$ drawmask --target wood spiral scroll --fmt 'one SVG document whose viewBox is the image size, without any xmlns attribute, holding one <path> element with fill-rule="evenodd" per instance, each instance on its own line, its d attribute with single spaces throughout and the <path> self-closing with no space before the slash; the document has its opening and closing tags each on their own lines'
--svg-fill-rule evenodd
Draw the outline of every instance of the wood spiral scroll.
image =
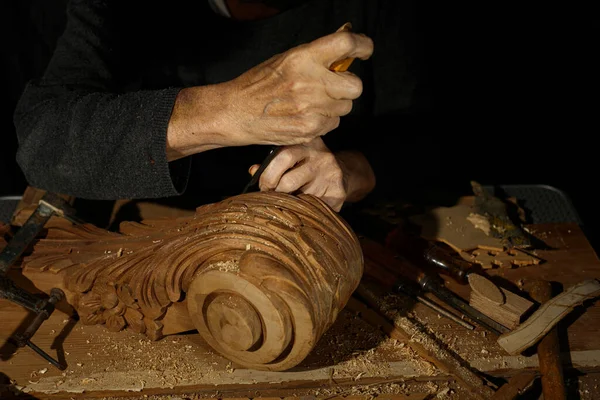
<svg viewBox="0 0 600 400">
<path fill-rule="evenodd" d="M 331 325 L 358 285 L 363 273 L 363 256 L 357 237 L 346 223 L 319 199 L 308 195 L 295 196 L 271 192 L 239 195 L 220 202 L 199 207 L 193 217 L 120 224 L 120 233 L 107 232 L 91 225 L 75 226 L 56 221 L 50 226 L 46 238 L 39 240 L 30 256 L 24 260 L 23 273 L 39 286 L 60 286 L 66 290 L 68 302 L 76 308 L 84 324 L 105 324 L 108 329 L 117 331 L 127 327 L 156 340 L 166 335 L 195 328 L 214 349 L 232 361 L 253 369 L 286 370 L 296 365 L 308 355 L 322 335 Z"/>
</svg>

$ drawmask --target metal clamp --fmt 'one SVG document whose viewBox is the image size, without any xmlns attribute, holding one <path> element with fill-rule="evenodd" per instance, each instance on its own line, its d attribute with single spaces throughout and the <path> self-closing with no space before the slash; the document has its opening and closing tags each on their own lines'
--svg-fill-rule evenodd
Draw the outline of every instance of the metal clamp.
<svg viewBox="0 0 600 400">
<path fill-rule="evenodd" d="M 36 316 L 24 332 L 14 335 L 13 340 L 18 347 L 28 346 L 47 361 L 60 370 L 64 370 L 66 366 L 57 361 L 30 340 L 35 334 L 43 322 L 48 319 L 55 309 L 56 304 L 62 300 L 65 296 L 64 292 L 57 288 L 52 288 L 49 296 L 41 298 L 17 286 L 7 275 L 10 267 L 14 265 L 43 229 L 48 220 L 54 215 L 60 216 L 76 224 L 83 222 L 75 217 L 72 208 L 61 198 L 57 195 L 52 193 L 46 193 L 40 201 L 36 209 L 28 219 L 17 232 L 0 254 L 0 298 L 5 298 L 19 305 L 36 314 Z"/>
</svg>

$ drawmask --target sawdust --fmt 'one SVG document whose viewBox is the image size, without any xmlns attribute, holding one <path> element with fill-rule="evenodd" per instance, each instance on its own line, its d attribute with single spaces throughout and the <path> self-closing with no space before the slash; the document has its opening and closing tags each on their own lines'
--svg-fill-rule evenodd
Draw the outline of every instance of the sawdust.
<svg viewBox="0 0 600 400">
<path fill-rule="evenodd" d="M 62 373 L 53 369 L 44 374 L 40 373 L 40 367 L 33 371 L 29 382 L 19 382 L 21 391 L 32 393 L 55 393 L 59 392 L 80 393 L 109 390 L 127 392 L 139 392 L 154 388 L 175 388 L 211 385 L 252 385 L 258 383 L 269 384 L 307 380 L 326 383 L 330 378 L 359 383 L 366 378 L 386 378 L 391 375 L 390 361 L 402 361 L 402 370 L 407 369 L 412 377 L 433 374 L 430 364 L 420 358 L 405 344 L 390 340 L 382 332 L 366 323 L 358 316 L 346 310 L 341 311 L 336 322 L 323 336 L 309 356 L 299 367 L 284 373 L 250 370 L 239 367 L 212 350 L 197 333 L 170 336 L 157 341 L 151 341 L 142 334 L 133 333 L 129 331 L 111 332 L 100 326 L 76 325 L 74 329 L 81 340 L 64 349 L 69 368 Z"/>
<path fill-rule="evenodd" d="M 424 376 L 435 375 L 437 371 L 431 364 L 420 357 L 406 344 L 390 338 L 364 321 L 359 315 L 344 310 L 339 315 L 335 325 L 326 332 L 317 346 L 311 354 L 302 364 L 306 368 L 321 366 L 332 366 L 332 379 L 349 378 L 355 381 L 369 377 L 388 377 L 392 372 L 389 364 L 394 361 L 405 362 L 417 375 Z"/>
<path fill-rule="evenodd" d="M 31 380 L 23 390 L 25 392 L 35 391 L 54 392 L 68 391 L 78 393 L 97 390 L 113 390 L 138 391 L 150 386 L 169 387 L 215 381 L 225 371 L 221 366 L 223 359 L 209 349 L 198 345 L 188 340 L 186 336 L 167 337 L 159 341 L 151 341 L 141 334 L 132 334 L 128 331 L 111 332 L 97 326 L 86 326 L 80 325 L 74 329 L 85 332 L 86 346 L 94 352 L 66 354 L 69 366 L 61 375 Z M 35 374 L 35 378 L 39 378 L 39 374 Z"/>
<path fill-rule="evenodd" d="M 448 381 L 428 381 L 424 382 L 414 381 L 404 381 L 400 380 L 396 382 L 382 383 L 377 383 L 366 385 L 346 387 L 325 388 L 311 391 L 308 394 L 314 396 L 322 400 L 327 400 L 338 397 L 359 396 L 363 396 L 367 398 L 376 397 L 383 395 L 423 395 L 423 398 L 436 399 L 444 400 L 445 399 L 450 399 L 449 395 L 455 394 L 455 390 Z"/>
<path fill-rule="evenodd" d="M 231 260 L 229 261 L 221 261 L 213 263 L 209 268 L 210 269 L 217 269 L 220 271 L 225 272 L 229 272 L 238 273 L 239 271 L 239 264 L 236 262 Z"/>
<path fill-rule="evenodd" d="M 439 381 L 428 381 L 424 382 L 407 380 L 395 382 L 374 383 L 369 385 L 337 387 L 305 390 L 297 389 L 285 396 L 274 396 L 269 393 L 263 395 L 262 391 L 254 391 L 250 397 L 232 395 L 226 396 L 216 392 L 210 395 L 194 393 L 162 395 L 154 395 L 119 397 L 104 397 L 98 400 L 200 400 L 209 398 L 226 400 L 259 399 L 263 398 L 271 400 L 277 399 L 288 400 L 308 400 L 312 399 L 329 400 L 336 398 L 350 398 L 354 400 L 364 399 L 366 400 L 380 397 L 388 399 L 390 395 L 409 395 L 416 399 L 446 400 L 462 398 L 463 390 L 453 382 Z"/>
<path fill-rule="evenodd" d="M 493 363 L 498 365 L 498 370 L 506 367 L 503 363 L 505 359 L 506 353 L 497 343 L 494 335 L 479 327 L 473 330 L 469 330 L 454 326 L 434 311 L 422 305 L 418 305 L 414 308 L 419 312 L 412 311 L 405 314 L 417 323 L 430 335 L 435 338 L 445 347 L 459 356 L 463 359 L 472 362 L 484 363 L 488 364 Z M 404 297 L 392 294 L 382 297 L 382 307 L 385 312 L 397 315 L 396 309 L 403 307 Z"/>
</svg>

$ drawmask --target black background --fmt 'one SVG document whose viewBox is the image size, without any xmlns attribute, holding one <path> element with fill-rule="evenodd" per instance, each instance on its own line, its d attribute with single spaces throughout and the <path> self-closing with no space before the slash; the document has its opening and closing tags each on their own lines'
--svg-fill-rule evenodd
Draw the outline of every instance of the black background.
<svg viewBox="0 0 600 400">
<path fill-rule="evenodd" d="M 598 92 L 599 85 L 597 53 L 598 21 L 593 20 L 591 9 L 580 8 L 573 3 L 545 3 L 542 8 L 529 3 L 449 2 L 418 2 L 416 6 L 415 27 L 421 56 L 418 68 L 420 72 L 419 104 L 431 130 L 431 138 L 425 141 L 432 158 L 443 159 L 441 164 L 449 167 L 436 169 L 439 181 L 468 183 L 471 178 L 485 184 L 547 184 L 558 188 L 569 194 L 592 236 L 600 219 L 595 211 L 597 178 Z M 65 21 L 65 0 L 12 0 L 0 2 L 0 13 L 2 21 L 1 90 L 4 100 L 0 109 L 0 172 L 0 195 L 21 194 L 26 184 L 14 157 L 17 145 L 12 119 L 12 112 L 26 81 L 42 73 Z M 399 146 L 399 156 L 412 150 Z"/>
</svg>

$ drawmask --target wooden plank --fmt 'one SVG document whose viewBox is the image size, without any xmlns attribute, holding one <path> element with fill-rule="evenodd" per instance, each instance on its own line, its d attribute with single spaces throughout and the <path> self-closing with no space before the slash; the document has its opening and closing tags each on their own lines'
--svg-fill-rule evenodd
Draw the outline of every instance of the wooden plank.
<svg viewBox="0 0 600 400">
<path fill-rule="evenodd" d="M 537 376 L 536 372 L 530 371 L 524 371 L 510 378 L 507 383 L 500 387 L 492 397 L 490 400 L 514 400 L 518 396 L 522 394 L 530 387 Z"/>
</svg>

